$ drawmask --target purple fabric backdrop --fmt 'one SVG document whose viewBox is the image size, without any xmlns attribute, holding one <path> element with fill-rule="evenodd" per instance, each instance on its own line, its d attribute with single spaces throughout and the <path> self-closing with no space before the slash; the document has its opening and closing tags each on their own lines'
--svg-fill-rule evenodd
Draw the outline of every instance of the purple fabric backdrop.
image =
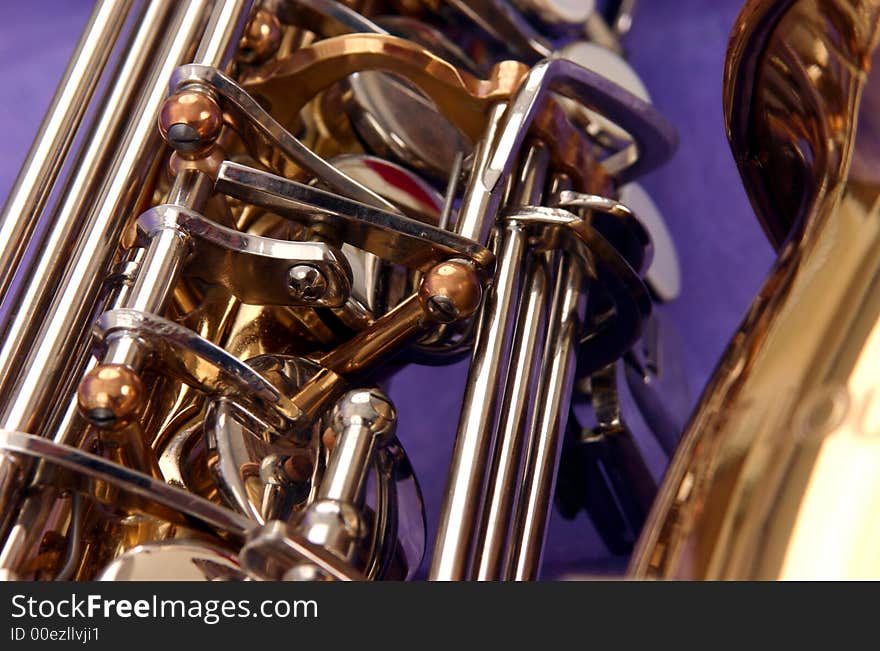
<svg viewBox="0 0 880 651">
<path fill-rule="evenodd" d="M 678 248 L 683 270 L 683 293 L 678 301 L 662 308 L 685 342 L 683 363 L 694 394 L 703 386 L 769 268 L 773 255 L 748 205 L 725 139 L 721 103 L 722 71 L 727 39 L 742 0 L 643 0 L 628 40 L 632 64 L 643 77 L 655 103 L 680 130 L 680 149 L 673 162 L 643 181 L 667 219 Z M 6 197 L 92 6 L 92 0 L 32 0 L 26 3 L 0 2 L 0 159 L 0 197 Z M 442 498 L 467 366 L 463 363 L 444 368 L 409 367 L 397 375 L 390 391 L 400 410 L 400 436 L 410 453 L 423 489 L 432 537 Z M 544 576 L 549 578 L 567 571 L 599 572 L 624 567 L 623 559 L 611 559 L 584 516 L 571 523 L 554 517 L 548 539 Z M 664 460 L 655 447 L 646 451 L 659 472 Z"/>
</svg>

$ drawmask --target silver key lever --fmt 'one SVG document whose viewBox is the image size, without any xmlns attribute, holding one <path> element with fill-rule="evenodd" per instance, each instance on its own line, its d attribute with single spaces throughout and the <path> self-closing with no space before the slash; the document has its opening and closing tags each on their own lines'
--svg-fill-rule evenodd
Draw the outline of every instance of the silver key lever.
<svg viewBox="0 0 880 651">
<path fill-rule="evenodd" d="M 604 542 L 612 553 L 622 555 L 629 553 L 644 523 L 657 490 L 657 485 L 622 414 L 618 389 L 617 364 L 613 363 L 590 375 L 591 400 L 597 423 L 596 427 L 585 427 L 579 421 L 573 411 L 570 412 L 557 482 L 555 498 L 557 509 L 566 519 L 573 519 L 581 509 L 586 511 Z"/>
</svg>

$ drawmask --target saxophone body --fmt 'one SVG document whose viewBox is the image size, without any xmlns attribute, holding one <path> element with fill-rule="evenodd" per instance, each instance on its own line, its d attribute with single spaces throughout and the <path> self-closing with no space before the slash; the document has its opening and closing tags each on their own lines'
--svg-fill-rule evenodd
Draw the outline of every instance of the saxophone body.
<svg viewBox="0 0 880 651">
<path fill-rule="evenodd" d="M 592 508 L 610 544 L 629 551 L 657 489 L 620 413 L 616 368 L 623 363 L 649 398 L 651 374 L 633 351 L 652 327 L 652 312 L 665 293 L 651 284 L 652 239 L 637 213 L 621 200 L 639 177 L 663 164 L 675 149 L 675 132 L 635 84 L 626 89 L 578 61 L 574 50 L 614 54 L 629 23 L 630 1 L 605 20 L 590 3 L 566 13 L 555 3 L 272 0 L 99 0 L 2 213 L 0 234 L 0 575 L 7 580 L 399 580 L 416 578 L 428 547 L 433 547 L 428 579 L 537 579 L 556 485 L 569 487 L 554 500 L 571 516 Z M 404 363 L 446 364 L 470 359 L 444 504 L 436 540 L 428 540 L 424 507 L 386 379 Z M 611 480 L 587 482 L 595 499 L 584 505 L 584 468 L 602 466 Z M 584 428 L 571 416 L 575 399 L 591 406 L 598 424 Z M 676 432 L 661 415 L 655 420 L 670 449 Z"/>
<path fill-rule="evenodd" d="M 635 181 L 673 155 L 676 134 L 625 67 L 620 39 L 628 28 L 634 3 L 611 3 L 613 12 L 544 1 L 98 0 L 0 219 L 0 576 L 8 580 L 530 580 L 539 578 L 551 509 L 570 519 L 586 512 L 610 551 L 631 557 L 628 577 L 684 580 L 878 579 L 878 364 L 880 360 L 879 83 L 880 2 L 873 0 L 748 0 L 735 24 L 725 67 L 724 109 L 731 149 L 758 218 L 779 258 L 710 379 L 681 437 L 667 397 L 656 391 L 657 307 L 676 295 L 675 284 L 657 276 L 646 202 Z M 388 381 L 404 364 L 447 365 L 463 360 L 468 367 L 436 536 L 430 540 L 424 505 Z M 662 449 L 674 455 L 658 489 L 630 427 L 620 396 L 624 381 Z"/>
<path fill-rule="evenodd" d="M 632 561 L 631 574 L 636 577 L 691 580 L 870 579 L 878 578 L 876 513 L 878 452 L 876 391 L 880 329 L 878 294 L 877 148 L 878 56 L 878 4 L 874 2 L 797 0 L 780 2 L 752 1 L 743 10 L 732 35 L 725 76 L 725 113 L 732 150 L 759 219 L 778 252 L 778 260 L 706 387 L 669 469 Z"/>
</svg>

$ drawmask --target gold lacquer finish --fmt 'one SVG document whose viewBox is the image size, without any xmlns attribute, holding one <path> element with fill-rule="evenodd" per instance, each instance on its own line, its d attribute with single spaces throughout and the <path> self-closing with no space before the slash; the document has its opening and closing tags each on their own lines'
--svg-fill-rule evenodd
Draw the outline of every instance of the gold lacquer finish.
<svg viewBox="0 0 880 651">
<path fill-rule="evenodd" d="M 91 370 L 80 385 L 78 395 L 79 408 L 94 422 L 99 422 L 111 430 L 117 423 L 124 423 L 132 417 L 140 406 L 143 392 L 141 380 L 133 371 L 123 365 L 101 365 Z"/>
<path fill-rule="evenodd" d="M 284 123 L 301 110 L 307 100 L 355 71 L 380 71 L 395 74 L 410 82 L 432 100 L 443 115 L 474 141 L 478 141 L 485 127 L 488 113 L 493 105 L 510 97 L 518 88 L 529 68 L 518 61 L 503 61 L 494 65 L 486 79 L 480 79 L 455 67 L 424 48 L 392 36 L 352 34 L 322 40 L 281 59 L 266 64 L 245 75 L 242 85 L 250 91 L 266 97 L 281 109 L 275 115 Z M 548 143 L 558 164 L 575 179 L 578 188 L 609 191 L 605 171 L 594 161 L 594 153 L 583 131 L 575 128 L 556 103 L 550 101 L 532 125 L 532 130 Z"/>
<path fill-rule="evenodd" d="M 877 173 L 880 93 L 878 42 L 880 3 L 861 0 L 749 2 L 738 21 L 728 60 L 726 106 L 732 145 L 751 196 L 771 239 L 781 247 L 778 261 L 707 387 L 669 470 L 631 566 L 634 576 L 682 579 L 879 579 L 877 508 L 880 503 L 877 393 L 880 363 L 880 177 Z"/>
<path fill-rule="evenodd" d="M 159 117 L 159 128 L 162 136 L 188 158 L 201 158 L 207 148 L 211 146 L 219 135 L 222 124 L 221 110 L 215 101 L 203 93 L 184 91 L 168 98 L 161 109 Z"/>
<path fill-rule="evenodd" d="M 516 90 L 527 68 L 521 62 L 505 61 L 495 66 L 487 79 L 479 79 L 456 68 L 431 52 L 410 42 L 392 36 L 353 34 L 326 39 L 295 52 L 287 58 L 264 66 L 244 78 L 243 86 L 251 91 L 279 101 L 291 115 L 297 113 L 309 98 L 356 71 L 379 70 L 395 73 L 413 82 L 433 100 L 444 114 L 472 138 L 479 139 L 485 126 L 486 115 L 493 103 L 506 99 Z"/>
<path fill-rule="evenodd" d="M 472 358 L 441 544 L 457 563 L 490 536 L 494 568 L 517 557 L 506 576 L 536 577 L 582 351 L 601 367 L 620 360 L 645 331 L 653 304 L 642 275 L 652 248 L 638 217 L 617 201 L 622 187 L 665 162 L 676 147 L 674 130 L 653 107 L 607 78 L 556 55 L 526 14 L 508 3 L 421 3 L 415 17 L 393 2 L 242 0 L 100 0 L 6 209 L 13 231 L 24 238 L 0 251 L 0 295 L 16 271 L 22 279 L 20 294 L 0 296 L 9 309 L 0 319 L 0 578 L 19 580 L 394 580 L 415 578 L 428 544 L 425 510 L 409 454 L 398 437 L 398 409 L 383 388 L 394 365 L 415 361 L 435 366 Z M 481 488 L 512 487 L 496 509 L 481 510 Z M 586 108 L 619 126 L 613 137 L 584 117 Z M 488 43 L 497 27 L 517 44 Z M 494 421 L 503 404 L 506 424 Z"/>
</svg>

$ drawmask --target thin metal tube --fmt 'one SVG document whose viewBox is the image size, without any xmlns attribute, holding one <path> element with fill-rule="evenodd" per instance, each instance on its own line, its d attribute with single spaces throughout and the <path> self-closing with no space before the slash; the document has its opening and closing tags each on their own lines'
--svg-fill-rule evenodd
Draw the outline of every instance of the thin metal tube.
<svg viewBox="0 0 880 651">
<path fill-rule="evenodd" d="M 488 493 L 477 544 L 473 577 L 479 580 L 502 580 L 507 556 L 507 541 L 520 489 L 519 476 L 523 446 L 527 433 L 530 396 L 534 395 L 538 379 L 535 375 L 541 364 L 542 347 L 550 298 L 548 287 L 546 256 L 532 257 L 525 285 L 526 294 L 520 302 L 510 367 L 500 411 L 497 440 L 491 469 L 488 475 Z M 540 205 L 544 196 L 550 162 L 548 148 L 540 142 L 532 142 L 514 185 L 510 203 L 517 205 Z"/>
<path fill-rule="evenodd" d="M 519 494 L 523 450 L 528 429 L 528 406 L 536 390 L 538 379 L 537 372 L 541 363 L 543 337 L 546 325 L 546 310 L 548 302 L 548 279 L 544 260 L 536 257 L 532 262 L 526 281 L 526 291 L 517 326 L 511 366 L 512 376 L 502 404 L 498 443 L 490 477 L 487 502 L 475 562 L 475 578 L 482 581 L 500 580 L 504 578 L 508 539 Z"/>
<path fill-rule="evenodd" d="M 14 276 L 14 271 L 20 262 L 56 180 L 94 94 L 102 73 L 134 3 L 133 0 L 100 0 L 95 7 L 62 78 L 25 161 L 0 215 L 0 297 L 5 295 Z"/>
<path fill-rule="evenodd" d="M 83 508 L 83 498 L 78 492 L 71 493 L 70 523 L 68 529 L 68 539 L 64 563 L 56 576 L 54 581 L 68 581 L 73 578 L 81 559 Z"/>
<path fill-rule="evenodd" d="M 460 150 L 454 157 L 444 198 L 443 210 L 438 220 L 438 228 L 444 229 L 448 229 L 451 218 L 454 203 L 460 181 L 464 158 L 463 154 Z"/>
<path fill-rule="evenodd" d="M 512 538 L 509 578 L 517 580 L 533 580 L 538 578 L 562 444 L 562 438 L 568 414 L 575 377 L 577 357 L 577 343 L 584 323 L 586 307 L 585 275 L 580 262 L 574 255 L 560 255 L 555 274 L 556 281 L 544 347 L 544 359 L 541 368 L 539 390 L 535 401 L 523 474 L 523 485 Z"/>
<path fill-rule="evenodd" d="M 153 237 L 147 250 L 143 265 L 126 307 L 142 311 L 158 313 L 172 291 L 183 261 L 189 248 L 186 235 L 175 228 L 164 228 Z"/>
<path fill-rule="evenodd" d="M 188 235 L 182 228 L 168 227 L 152 235 L 143 263 L 138 270 L 135 282 L 123 307 L 160 314 L 176 284 L 189 249 Z M 224 0 L 214 6 L 192 63 L 224 69 L 234 54 L 250 14 L 254 0 Z M 202 212 L 212 192 L 213 182 L 209 176 L 199 170 L 180 170 L 166 196 L 166 203 Z M 146 355 L 142 343 L 136 337 L 124 335 L 111 343 L 103 359 L 107 363 L 126 364 L 138 372 Z"/>
<path fill-rule="evenodd" d="M 142 23 L 135 41 L 137 47 L 129 52 L 123 70 L 140 70 L 142 61 L 150 62 L 149 73 L 143 83 L 141 98 L 120 138 L 112 143 L 117 153 L 107 171 L 107 181 L 96 194 L 89 193 L 91 211 L 71 217 L 82 223 L 80 236 L 71 250 L 67 242 L 53 240 L 54 247 L 43 251 L 42 259 L 52 261 L 57 265 L 68 259 L 61 281 L 47 284 L 46 279 L 56 277 L 56 267 L 43 267 L 43 276 L 31 277 L 31 287 L 37 287 L 39 297 L 50 291 L 53 299 L 46 310 L 21 310 L 18 316 L 24 322 L 13 340 L 7 340 L 1 363 L 5 384 L 0 422 L 19 430 L 45 434 L 41 429 L 56 408 L 64 408 L 69 398 L 68 388 L 86 362 L 85 347 L 89 331 L 88 324 L 119 243 L 121 231 L 137 202 L 160 145 L 156 122 L 160 106 L 167 93 L 167 81 L 174 69 L 184 60 L 200 33 L 209 4 L 208 0 L 184 0 L 177 2 L 154 0 L 148 9 L 145 19 L 153 18 L 154 23 Z M 22 470 L 13 458 L 0 454 L 0 511 L 13 514 L 21 483 Z M 20 354 L 24 361 L 14 383 L 9 384 L 9 371 Z M 120 77 L 113 92 L 133 84 L 133 77 Z M 0 557 L 5 560 L 11 541 L 7 541 Z M 169 13 L 173 15 L 169 22 L 163 18 Z M 70 225 L 58 224 L 62 230 Z"/>
<path fill-rule="evenodd" d="M 495 221 L 502 197 L 503 184 L 496 184 L 490 187 L 483 180 L 493 157 L 496 138 L 507 107 L 506 103 L 499 103 L 490 109 L 485 135 L 475 148 L 473 168 L 459 211 L 456 227 L 456 233 L 482 244 L 486 243 Z"/>
<path fill-rule="evenodd" d="M 161 312 L 176 282 L 189 248 L 186 234 L 174 228 L 167 228 L 154 235 L 136 272 L 133 285 L 117 297 L 116 304 L 148 312 Z M 252 2 L 236 3 L 222 2 L 215 6 L 204 32 L 196 61 L 208 65 L 226 66 L 240 36 Z M 210 196 L 213 184 L 206 174 L 194 170 L 180 170 L 166 196 L 167 203 L 201 211 Z M 136 337 L 121 337 L 113 340 L 105 354 L 105 360 L 128 364 L 139 369 L 146 355 Z M 199 13 L 181 14 L 184 25 L 198 28 L 197 16 L 204 10 L 200 5 L 193 5 L 192 10 Z M 75 406 L 69 405 L 58 434 L 69 431 L 73 421 L 68 417 Z M 228 9 L 238 7 L 243 14 L 233 21 Z M 162 84 L 162 78 L 157 76 L 157 81 Z M 154 103 L 157 111 L 160 104 Z"/>
<path fill-rule="evenodd" d="M 155 50 L 172 7 L 169 3 L 153 2 L 138 19 L 131 41 L 126 45 L 127 55 L 114 72 L 115 83 L 103 104 L 101 116 L 97 118 L 76 173 L 71 180 L 52 220 L 52 225 L 31 267 L 26 270 L 27 285 L 16 297 L 7 297 L 1 319 L 13 319 L 6 331 L 0 354 L 0 397 L 3 401 L 2 408 L 9 408 L 15 397 L 28 396 L 31 388 L 25 383 L 17 394 L 8 391 L 17 371 L 31 350 L 32 334 L 44 321 L 46 304 L 51 298 L 65 264 L 71 257 L 70 247 L 84 227 L 84 215 L 91 201 L 99 191 L 101 181 L 109 176 L 112 170 L 108 161 L 116 150 L 114 141 L 130 113 L 149 66 L 150 52 Z M 17 511 L 12 504 L 20 490 L 23 478 L 20 463 L 0 453 L 0 530 L 7 530 L 5 519 Z M 55 376 L 47 390 L 61 394 L 62 378 Z M 15 542 L 9 538 L 7 546 L 0 554 L 0 561 L 6 569 L 7 551 Z M 76 329 L 82 326 L 71 325 L 61 333 L 68 339 L 76 335 Z M 48 400 L 35 413 L 44 418 L 51 407 Z M 66 357 L 52 358 L 50 354 L 48 361 L 67 363 Z M 88 280 L 89 276 L 79 276 L 79 281 Z M 27 428 L 34 427 L 35 422 L 27 422 Z"/>
<path fill-rule="evenodd" d="M 24 275 L 26 282 L 19 295 L 7 297 L 0 324 L 5 334 L 0 352 L 0 396 L 6 406 L 10 401 L 9 389 L 19 367 L 26 358 L 36 329 L 43 323 L 47 305 L 52 299 L 66 266 L 72 260 L 74 244 L 83 232 L 96 197 L 105 192 L 119 161 L 117 141 L 136 106 L 139 95 L 150 73 L 151 62 L 150 55 L 159 46 L 173 8 L 172 4 L 154 0 L 145 8 L 131 41 L 127 46 L 127 54 L 114 72 L 116 82 L 110 89 L 101 114 L 96 120 L 88 143 L 51 221 L 52 225 L 40 246 L 33 262 Z M 118 190 L 130 196 L 132 185 Z M 88 255 L 98 254 L 101 249 L 95 248 Z M 104 241 L 103 248 L 108 249 L 112 243 Z M 131 202 L 135 197 L 126 196 L 126 201 Z"/>
<path fill-rule="evenodd" d="M 58 471 L 57 467 L 47 464 L 40 464 L 37 469 L 31 485 L 35 492 L 29 492 L 15 516 L 15 521 L 11 528 L 4 545 L 0 550 L 0 568 L 0 572 L 13 579 L 15 573 L 9 568 L 18 568 L 24 563 L 29 553 L 37 545 L 42 534 L 40 523 L 44 522 L 54 507 L 58 495 L 52 475 Z M 67 407 L 56 421 L 50 423 L 54 441 L 59 444 L 76 446 L 81 442 L 84 432 L 83 420 L 79 416 L 77 400 L 74 395 L 68 402 Z M 130 281 L 118 284 L 111 292 L 107 302 L 109 309 L 118 308 L 126 301 L 131 288 Z M 130 260 L 137 266 L 142 260 L 142 249 L 134 249 L 130 255 Z M 91 370 L 97 362 L 92 357 L 86 365 L 85 372 Z"/>
<path fill-rule="evenodd" d="M 518 224 L 509 224 L 503 230 L 495 284 L 486 299 L 472 357 L 438 531 L 429 576 L 431 580 L 463 580 L 468 576 L 473 545 L 482 507 L 487 468 L 494 442 L 496 405 L 507 373 L 511 336 L 515 318 L 514 304 L 521 284 L 522 262 L 526 250 L 527 234 Z"/>
<path fill-rule="evenodd" d="M 527 234 L 519 225 L 507 224 L 501 232 L 501 252 L 496 274 L 496 282 L 483 307 L 467 383 L 429 577 L 434 580 L 463 580 L 470 576 L 471 561 L 480 524 L 487 481 L 487 470 L 494 451 L 497 405 L 507 386 L 513 332 L 517 319 L 518 298 L 524 271 L 523 261 L 527 245 Z M 538 199 L 543 191 L 549 164 L 549 150 L 536 142 L 530 148 L 523 163 L 515 196 L 511 197 L 511 204 L 520 205 Z M 492 222 L 497 210 L 497 191 L 486 192 L 478 182 L 469 187 L 469 197 L 485 207 L 490 205 Z M 480 151 L 474 173 L 478 173 L 492 151 Z M 478 230 L 484 226 L 476 219 L 473 226 Z"/>
<path fill-rule="evenodd" d="M 182 229 L 175 227 L 165 227 L 152 236 L 143 261 L 137 271 L 135 281 L 122 307 L 160 314 L 173 290 L 189 249 L 188 236 Z M 199 212 L 203 211 L 213 185 L 208 176 L 197 170 L 181 170 L 166 197 L 167 203 Z"/>
<path fill-rule="evenodd" d="M 109 178 L 85 219 L 83 234 L 77 241 L 61 281 L 55 290 L 53 299 L 45 315 L 30 315 L 41 324 L 33 337 L 27 337 L 29 352 L 12 390 L 0 413 L 0 420 L 7 429 L 38 432 L 41 418 L 57 400 L 57 390 L 70 367 L 83 364 L 85 360 L 72 360 L 74 351 L 87 331 L 88 321 L 118 245 L 121 231 L 138 198 L 138 193 L 132 191 L 147 174 L 160 143 L 156 122 L 159 108 L 167 93 L 167 81 L 173 71 L 182 61 L 200 32 L 208 2 L 204 0 L 186 0 L 177 3 L 152 2 L 150 10 L 155 12 L 156 25 L 145 24 L 143 29 L 150 36 L 139 41 L 143 48 L 130 54 L 135 60 L 144 57 L 153 63 L 143 97 L 116 146 L 118 153 L 111 165 Z M 156 48 L 152 32 L 158 24 L 160 33 L 169 35 Z M 174 10 L 173 20 L 167 26 L 162 18 L 169 7 Z M 119 85 L 131 84 L 131 79 L 119 79 Z"/>
<path fill-rule="evenodd" d="M 250 15 L 254 4 L 254 0 L 221 0 L 216 5 L 210 16 L 201 41 L 191 63 L 215 67 L 223 71 L 232 59 Z"/>
<path fill-rule="evenodd" d="M 328 465 L 319 487 L 318 498 L 353 504 L 358 503 L 368 468 L 376 447 L 376 435 L 367 427 L 357 424 L 345 428 L 337 438 L 336 444 L 329 458 Z"/>
</svg>

